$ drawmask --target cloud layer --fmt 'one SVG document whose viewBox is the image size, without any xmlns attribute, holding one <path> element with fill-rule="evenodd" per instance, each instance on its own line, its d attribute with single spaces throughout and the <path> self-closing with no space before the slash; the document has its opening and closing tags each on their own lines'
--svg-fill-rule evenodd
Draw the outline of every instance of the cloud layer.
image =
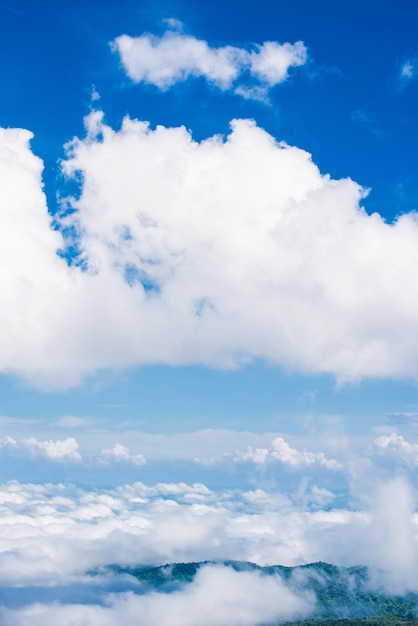
<svg viewBox="0 0 418 626">
<path fill-rule="evenodd" d="M 1 440 L 0 456 L 15 455 L 29 457 L 28 472 L 34 476 L 33 465 L 43 460 L 54 473 L 65 470 L 65 481 L 57 484 L 37 484 L 14 481 L 0 485 L 0 617 L 2 624 L 87 624 L 99 626 L 115 623 L 156 623 L 174 626 L 187 623 L 206 626 L 208 618 L 237 626 L 274 623 L 310 615 L 314 608 L 313 600 L 300 591 L 304 585 L 288 588 L 275 578 L 263 578 L 256 572 L 236 572 L 219 565 L 202 569 L 192 585 L 169 595 L 145 591 L 131 580 L 104 576 L 102 567 L 114 563 L 133 566 L 208 560 L 248 560 L 256 563 L 293 565 L 322 560 L 345 566 L 364 564 L 371 568 L 371 587 L 395 594 L 418 590 L 418 518 L 413 485 L 417 477 L 416 445 L 393 430 L 343 442 L 319 433 L 308 441 L 302 437 L 227 431 L 206 431 L 165 436 L 112 429 L 68 417 L 60 421 L 78 437 L 48 438 L 45 424 L 42 438 L 15 435 Z M 227 483 L 227 488 L 211 488 L 203 482 L 120 483 L 113 489 L 96 487 L 105 482 L 103 471 L 117 472 L 117 466 L 130 467 L 140 475 L 152 462 L 166 460 L 164 475 L 173 459 L 187 459 L 196 475 L 196 453 L 205 448 L 213 457 L 214 484 Z M 84 474 L 93 469 L 93 490 L 69 484 L 78 471 Z M 228 471 L 236 472 L 246 465 L 252 475 L 246 487 L 240 488 Z M 25 425 L 3 418 L 3 427 L 22 429 Z M 347 497 L 342 497 L 340 477 L 351 490 Z M 98 576 L 87 576 L 85 572 L 98 569 Z M 130 442 L 131 449 L 118 441 Z"/>
<path fill-rule="evenodd" d="M 413 492 L 405 479 L 397 478 L 380 484 L 375 482 L 372 489 L 363 491 L 369 498 L 368 508 L 357 510 L 347 508 L 328 510 L 327 503 L 315 510 L 296 504 L 279 492 L 259 489 L 247 491 L 212 491 L 202 484 L 162 483 L 151 486 L 138 482 L 113 489 L 89 491 L 62 484 L 23 484 L 13 481 L 0 487 L 1 528 L 0 559 L 3 585 L 70 583 L 88 569 L 114 563 L 130 565 L 224 559 L 247 560 L 261 564 L 293 565 L 321 560 L 341 565 L 363 564 L 382 568 L 389 580 L 403 580 L 403 584 L 412 589 L 416 587 L 414 572 L 418 568 L 416 538 L 418 517 L 414 512 Z"/>
<path fill-rule="evenodd" d="M 148 486 L 142 483 L 121 486 L 117 489 L 88 491 L 61 484 L 23 484 L 13 481 L 0 487 L 0 575 L 2 594 L 0 608 L 2 624 L 87 624 L 104 626 L 111 623 L 138 624 L 156 623 L 171 626 L 190 623 L 200 626 L 229 623 L 238 626 L 274 623 L 309 615 L 314 609 L 314 602 L 307 593 L 293 591 L 275 577 L 264 577 L 256 572 L 237 572 L 220 565 L 202 568 L 192 584 L 167 595 L 143 590 L 131 580 L 104 578 L 102 567 L 113 563 L 132 566 L 206 560 L 248 560 L 261 564 L 280 564 L 291 565 L 322 560 L 340 565 L 365 564 L 372 568 L 370 584 L 375 588 L 397 594 L 417 590 L 418 559 L 417 540 L 418 519 L 411 487 L 402 477 L 372 486 L 367 509 L 327 509 L 327 504 L 314 511 L 294 504 L 279 492 L 262 490 L 244 491 L 212 491 L 202 484 L 164 483 Z M 98 571 L 97 576 L 86 576 L 88 570 Z M 85 598 L 78 605 L 73 598 Z"/>
<path fill-rule="evenodd" d="M 324 499 L 328 502 L 338 496 L 339 503 L 346 505 L 349 501 L 349 488 L 354 478 L 358 483 L 369 482 L 369 474 L 384 480 L 399 471 L 413 482 L 417 479 L 418 463 L 418 446 L 408 438 L 388 428 L 379 429 L 386 434 L 367 433 L 354 437 L 343 436 L 319 431 L 309 437 L 280 433 L 259 433 L 218 429 L 209 429 L 165 435 L 142 432 L 130 424 L 107 424 L 97 421 L 70 428 L 61 428 L 60 439 L 54 436 L 55 422 L 51 424 L 39 422 L 29 428 L 27 424 L 13 425 L 3 418 L 2 429 L 7 435 L 0 440 L 0 471 L 4 480 L 18 476 L 20 480 L 48 480 L 52 472 L 57 481 L 69 481 L 85 485 L 103 484 L 118 485 L 128 480 L 165 480 L 167 474 L 174 472 L 177 480 L 185 481 L 192 480 L 204 481 L 208 486 L 226 484 L 232 489 L 250 489 L 274 485 L 294 501 L 317 507 Z"/>
</svg>

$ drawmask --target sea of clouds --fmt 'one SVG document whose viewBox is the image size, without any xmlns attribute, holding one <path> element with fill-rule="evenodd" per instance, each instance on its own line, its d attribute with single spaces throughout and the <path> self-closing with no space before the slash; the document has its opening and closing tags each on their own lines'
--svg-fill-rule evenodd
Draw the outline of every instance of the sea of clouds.
<svg viewBox="0 0 418 626">
<path fill-rule="evenodd" d="M 286 495 L 259 489 L 214 491 L 202 484 L 164 483 L 149 486 L 139 482 L 112 489 L 84 489 L 62 484 L 25 484 L 14 481 L 2 485 L 0 492 L 0 611 L 3 624 L 25 624 L 105 625 L 113 623 L 138 624 L 160 623 L 166 626 L 224 624 L 251 626 L 307 616 L 315 610 L 315 597 L 302 588 L 289 587 L 278 577 L 264 577 L 258 572 L 237 572 L 221 564 L 203 566 L 192 583 L 169 594 L 144 589 L 130 577 L 115 576 L 102 568 L 111 564 L 128 565 L 152 565 L 177 562 L 232 559 L 257 563 L 293 565 L 321 560 L 342 565 L 366 564 L 373 570 L 372 584 L 376 590 L 397 594 L 417 590 L 418 558 L 417 548 L 418 516 L 414 512 L 414 493 L 406 478 L 396 478 L 378 486 L 369 497 L 369 509 L 330 509 L 297 505 Z"/>
<path fill-rule="evenodd" d="M 27 420 L 1 418 L 1 426 L 8 433 L 0 442 L 0 469 L 2 476 L 21 476 L 0 484 L 0 614 L 2 625 L 53 624 L 59 622 L 66 626 L 106 626 L 113 623 L 206 626 L 226 623 L 238 626 L 278 623 L 311 615 L 316 610 L 316 598 L 301 585 L 289 585 L 277 576 L 265 577 L 259 571 L 240 572 L 223 565 L 224 560 L 249 561 L 260 565 L 279 564 L 291 566 L 324 560 L 342 566 L 365 565 L 370 568 L 372 589 L 393 594 L 418 592 L 418 519 L 415 489 L 418 467 L 418 452 L 409 415 L 407 429 L 402 416 L 393 416 L 387 425 L 367 434 L 347 436 L 318 432 L 316 436 L 230 431 L 219 429 L 159 435 L 69 416 L 50 422 L 37 420 L 35 437 Z M 154 566 L 168 563 L 212 561 L 201 569 L 192 583 L 177 587 L 169 594 L 143 587 L 131 577 L 114 574 L 107 566 Z M 166 481 L 175 471 L 186 479 Z"/>
</svg>

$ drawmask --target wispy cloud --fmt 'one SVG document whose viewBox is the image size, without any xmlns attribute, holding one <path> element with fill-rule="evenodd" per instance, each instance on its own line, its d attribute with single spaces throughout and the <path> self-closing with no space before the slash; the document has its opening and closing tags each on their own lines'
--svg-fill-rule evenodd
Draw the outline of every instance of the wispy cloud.
<svg viewBox="0 0 418 626">
<path fill-rule="evenodd" d="M 378 128 L 377 123 L 375 116 L 365 113 L 362 109 L 357 109 L 351 112 L 351 119 L 367 128 L 377 137 L 381 139 L 383 136 L 383 132 Z"/>
<path fill-rule="evenodd" d="M 400 74 L 402 79 L 409 80 L 416 77 L 416 59 L 412 59 L 414 60 L 409 60 L 404 63 L 401 68 Z"/>
<path fill-rule="evenodd" d="M 363 111 L 359 109 L 355 110 L 351 113 L 351 118 L 353 121 L 357 121 L 361 123 L 368 124 L 374 124 L 376 120 L 375 121 L 375 117 L 367 114 Z"/>
<path fill-rule="evenodd" d="M 405 86 L 418 77 L 418 57 L 411 57 L 404 62 L 400 67 L 398 75 L 398 79 L 401 87 Z"/>
</svg>

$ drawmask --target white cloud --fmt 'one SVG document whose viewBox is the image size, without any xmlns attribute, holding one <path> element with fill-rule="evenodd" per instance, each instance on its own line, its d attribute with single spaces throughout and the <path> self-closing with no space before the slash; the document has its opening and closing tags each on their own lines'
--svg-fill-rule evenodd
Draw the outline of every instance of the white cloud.
<svg viewBox="0 0 418 626">
<path fill-rule="evenodd" d="M 259 433 L 221 429 L 205 429 L 193 432 L 162 434 L 143 433 L 132 424 L 121 424 L 110 421 L 90 420 L 67 416 L 57 421 L 41 422 L 29 428 L 27 422 L 14 425 L 6 421 L 2 428 L 9 435 L 0 440 L 0 468 L 4 479 L 14 478 L 17 470 L 20 480 L 33 479 L 35 469 L 37 479 L 48 479 L 48 466 L 41 463 L 32 464 L 32 460 L 66 461 L 61 468 L 54 468 L 56 480 L 70 480 L 87 484 L 97 481 L 97 473 L 101 472 L 113 486 L 125 480 L 134 480 L 136 476 L 135 468 L 146 466 L 141 474 L 142 480 L 162 480 L 172 468 L 173 462 L 181 470 L 183 480 L 208 480 L 216 482 L 225 472 L 230 475 L 231 488 L 253 485 L 254 473 L 253 462 L 257 467 L 257 475 L 267 477 L 276 482 L 280 472 L 291 470 L 292 478 L 287 487 L 288 492 L 292 491 L 300 473 L 304 474 L 307 467 L 315 468 L 316 480 L 325 479 L 330 488 L 346 488 L 347 472 L 337 471 L 331 478 L 329 470 L 346 468 L 345 452 L 328 445 L 327 441 L 319 436 L 310 440 L 308 448 L 306 438 L 268 432 Z M 54 436 L 58 427 L 62 436 L 58 439 Z M 68 466 L 68 461 L 81 461 Z"/>
<path fill-rule="evenodd" d="M 13 482 L 3 486 L 0 492 L 0 563 L 6 579 L 12 584 L 27 580 L 49 582 L 70 577 L 89 568 L 114 562 L 134 564 L 233 558 L 261 563 L 280 563 L 289 565 L 329 558 L 332 551 L 329 547 L 326 535 L 330 531 L 351 533 L 368 519 L 364 515 L 346 510 L 310 512 L 293 506 L 288 499 L 274 492 L 213 492 L 203 485 L 161 484 L 151 487 L 138 483 L 120 487 L 112 491 L 90 492 L 63 485 L 23 485 Z M 332 561 L 342 564 L 360 562 L 363 554 L 353 549 L 347 557 L 342 546 L 336 549 Z"/>
<path fill-rule="evenodd" d="M 175 21 L 168 25 L 173 28 L 160 37 L 145 33 L 138 37 L 132 37 L 125 34 L 118 37 L 111 44 L 113 49 L 119 53 L 123 67 L 132 81 L 155 85 L 164 91 L 176 83 L 187 80 L 191 76 L 202 77 L 222 90 L 229 90 L 240 76 L 246 72 L 262 85 L 236 86 L 235 93 L 242 96 L 266 102 L 266 89 L 282 82 L 288 77 L 289 68 L 305 64 L 307 59 L 307 50 L 302 42 L 280 44 L 276 42 L 268 42 L 254 47 L 251 51 L 233 46 L 211 47 L 207 42 L 180 32 L 179 23 Z"/>
<path fill-rule="evenodd" d="M 257 464 L 264 464 L 269 457 L 270 451 L 266 448 L 255 448 L 254 450 L 252 446 L 248 446 L 246 452 L 238 452 L 235 457 L 235 461 L 246 461 L 250 460 Z"/>
<path fill-rule="evenodd" d="M 135 276 L 156 287 L 145 300 L 137 286 L 133 291 L 147 321 L 147 338 L 142 343 L 144 357 L 169 362 L 192 362 L 196 360 L 228 366 L 255 356 L 293 366 L 335 373 L 343 379 L 366 375 L 393 375 L 416 371 L 416 346 L 411 341 L 412 310 L 418 305 L 412 291 L 406 289 L 414 274 L 418 228 L 414 215 L 403 215 L 394 226 L 387 226 L 378 215 L 368 216 L 357 206 L 363 191 L 350 180 L 333 181 L 319 173 L 306 152 L 280 144 L 250 122 L 235 121 L 232 134 L 225 143 L 218 137 L 196 144 L 184 129 L 150 129 L 143 123 L 126 120 L 120 134 L 104 126 L 104 141 L 75 142 L 72 148 L 72 157 L 65 165 L 68 172 L 82 171 L 86 182 L 82 197 L 77 204 L 81 242 L 92 269 L 99 273 L 106 268 L 133 268 Z M 153 356 L 144 356 L 154 336 Z M 168 318 L 176 329 L 175 340 L 169 331 Z"/>
<path fill-rule="evenodd" d="M 328 469 L 333 470 L 341 469 L 340 464 L 335 460 L 326 458 L 323 452 L 311 452 L 304 450 L 299 451 L 289 446 L 289 444 L 281 437 L 277 437 L 273 442 L 273 449 L 271 453 L 272 458 L 276 459 L 283 463 L 295 468 L 300 467 L 316 465 L 322 466 Z"/>
<path fill-rule="evenodd" d="M 78 443 L 73 437 L 62 440 L 39 441 L 35 438 L 30 438 L 22 441 L 22 444 L 32 453 L 36 455 L 39 454 L 43 455 L 52 460 L 70 460 L 81 461 L 81 457 L 78 451 Z"/>
<path fill-rule="evenodd" d="M 125 462 L 140 466 L 145 464 L 146 461 L 143 455 L 138 453 L 136 454 L 131 454 L 130 449 L 120 443 L 116 443 L 112 448 L 102 450 L 100 455 L 99 460 L 103 462 L 108 462 L 112 460 L 119 462 Z"/>
<path fill-rule="evenodd" d="M 374 451 L 381 455 L 387 455 L 398 461 L 414 466 L 418 466 L 418 444 L 409 443 L 403 436 L 395 433 L 388 434 L 379 436 L 374 442 L 371 451 Z"/>
<path fill-rule="evenodd" d="M 253 446 L 248 446 L 247 450 L 236 454 L 235 460 L 240 461 L 252 461 L 257 464 L 264 464 L 269 461 L 278 461 L 289 468 L 298 469 L 316 465 L 334 471 L 343 469 L 341 464 L 334 459 L 328 459 L 323 452 L 311 452 L 304 449 L 300 450 L 291 447 L 287 441 L 282 437 L 277 437 L 273 440 L 271 449 L 263 448 L 259 448 L 253 449 Z"/>
<path fill-rule="evenodd" d="M 271 87 L 284 81 L 288 76 L 288 71 L 290 67 L 305 65 L 307 58 L 307 51 L 303 43 L 299 41 L 293 45 L 286 43 L 282 45 L 275 42 L 266 42 L 255 51 L 251 51 L 251 73 L 261 81 Z"/>
<path fill-rule="evenodd" d="M 18 451 L 22 451 L 32 457 L 44 457 L 53 461 L 81 461 L 82 457 L 78 451 L 79 448 L 77 440 L 72 437 L 61 440 L 53 440 L 41 441 L 33 437 L 16 440 L 9 436 L 0 441 L 0 447 L 10 448 Z"/>
<path fill-rule="evenodd" d="M 331 502 L 335 499 L 335 494 L 328 490 L 323 488 L 318 487 L 317 485 L 313 485 L 306 497 L 306 500 L 310 502 L 314 505 L 318 506 L 318 508 L 323 507 L 329 506 Z"/>
<path fill-rule="evenodd" d="M 114 49 L 118 51 L 127 74 L 135 82 L 143 82 L 154 85 L 165 90 L 177 82 L 186 80 L 190 76 L 202 76 L 222 89 L 229 89 L 232 83 L 237 77 L 246 58 L 246 52 L 237 48 L 229 46 L 214 49 L 209 47 L 207 42 L 199 40 L 193 37 L 173 32 L 169 32 L 160 38 L 149 35 L 134 38 L 127 35 L 120 36 L 113 43 Z"/>
<path fill-rule="evenodd" d="M 87 271 L 69 266 L 56 252 L 65 245 L 59 232 L 51 228 L 41 181 L 42 163 L 29 151 L 27 130 L 2 130 L 0 134 L 0 179 L 3 210 L 0 217 L 0 259 L 3 269 L 0 280 L 0 372 L 20 375 L 33 384 L 50 388 L 75 384 L 85 375 L 104 368 L 121 368 L 149 363 L 198 364 L 228 368 L 256 359 L 305 372 L 331 373 L 341 380 L 355 380 L 362 377 L 418 377 L 418 296 L 414 288 L 418 258 L 418 222 L 415 214 L 403 214 L 395 224 L 386 224 L 378 214 L 367 215 L 358 204 L 366 192 L 350 179 L 334 180 L 320 173 L 307 152 L 276 141 L 251 121 L 236 120 L 227 139 L 216 136 L 196 143 L 184 128 L 151 128 L 144 122 L 126 119 L 118 132 L 105 125 L 99 111 L 87 118 L 88 138 L 71 142 L 63 167 L 66 173 L 82 180 L 80 198 L 67 200 L 76 211 L 62 222 L 78 230 L 78 242 Z"/>
<path fill-rule="evenodd" d="M 270 104 L 270 102 L 268 94 L 268 90 L 265 86 L 257 85 L 248 86 L 244 85 L 240 85 L 235 88 L 234 93 L 243 97 L 244 99 L 257 101 L 261 102 L 265 104 Z"/>
</svg>

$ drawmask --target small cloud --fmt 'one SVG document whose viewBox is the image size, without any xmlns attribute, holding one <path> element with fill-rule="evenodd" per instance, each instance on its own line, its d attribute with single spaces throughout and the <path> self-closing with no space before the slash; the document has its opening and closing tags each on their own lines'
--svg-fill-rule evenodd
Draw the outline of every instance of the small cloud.
<svg viewBox="0 0 418 626">
<path fill-rule="evenodd" d="M 40 441 L 35 438 L 23 439 L 21 444 L 36 456 L 44 456 L 50 460 L 59 461 L 68 460 L 81 461 L 81 456 L 78 451 L 78 442 L 73 438 L 68 438 L 64 440 L 56 440 Z"/>
<path fill-rule="evenodd" d="M 404 78 L 409 79 L 414 77 L 415 70 L 414 69 L 414 65 L 409 61 L 405 62 L 401 69 L 401 77 Z"/>
<path fill-rule="evenodd" d="M 102 449 L 101 454 L 99 458 L 99 462 L 105 463 L 109 463 L 111 461 L 130 463 L 139 466 L 145 465 L 146 461 L 142 454 L 131 454 L 130 449 L 120 443 L 116 443 L 112 448 L 108 449 Z"/>
<path fill-rule="evenodd" d="M 271 87 L 276 85 L 287 79 L 289 68 L 304 65 L 307 61 L 307 50 L 303 42 L 299 41 L 294 44 L 287 43 L 281 44 L 273 41 L 269 41 L 257 47 L 257 50 L 251 52 L 251 62 L 250 73 L 257 78 L 263 83 Z"/>
<path fill-rule="evenodd" d="M 252 100 L 260 102 L 267 105 L 271 104 L 268 95 L 268 91 L 266 87 L 258 85 L 253 86 L 249 87 L 241 85 L 235 89 L 234 93 L 242 97 L 247 100 Z"/>
<path fill-rule="evenodd" d="M 267 90 L 288 79 L 290 68 L 304 65 L 307 61 L 307 50 L 302 41 L 281 44 L 274 41 L 269 41 L 262 44 L 253 44 L 252 50 L 231 46 L 212 47 L 208 42 L 183 33 L 183 24 L 174 18 L 165 19 L 168 29 L 161 37 L 146 33 L 138 37 L 132 37 L 124 34 L 116 38 L 111 44 L 112 49 L 119 54 L 124 69 L 133 82 L 154 85 L 164 92 L 177 83 L 185 81 L 193 77 L 202 77 L 223 91 L 233 89 L 234 93 L 248 99 L 256 100 L 268 104 Z M 244 76 L 251 81 L 249 85 L 236 85 L 237 81 Z"/>
<path fill-rule="evenodd" d="M 398 77 L 400 85 L 404 86 L 417 78 L 418 68 L 418 57 L 414 57 L 405 61 L 400 67 Z"/>
<path fill-rule="evenodd" d="M 318 487 L 317 485 L 313 485 L 308 495 L 308 500 L 313 504 L 319 507 L 325 507 L 330 505 L 335 498 L 335 494 L 327 489 Z"/>
<path fill-rule="evenodd" d="M 391 433 L 387 435 L 380 435 L 374 442 L 370 449 L 370 451 L 378 454 L 392 457 L 397 461 L 413 467 L 418 466 L 418 444 L 414 444 L 409 442 L 401 435 L 395 433 Z"/>
<path fill-rule="evenodd" d="M 170 17 L 163 20 L 163 23 L 167 25 L 167 26 L 170 30 L 178 32 L 182 32 L 184 26 L 182 21 L 175 18 Z"/>
<path fill-rule="evenodd" d="M 92 85 L 91 92 L 91 101 L 93 102 L 97 102 L 101 97 L 95 86 L 96 85 Z"/>
<path fill-rule="evenodd" d="M 304 450 L 306 449 L 300 450 L 293 448 L 281 437 L 276 437 L 273 442 L 273 449 L 271 453 L 271 457 L 278 460 L 284 464 L 294 468 L 305 467 L 316 465 L 322 466 L 333 471 L 341 469 L 341 465 L 334 459 L 327 459 L 322 451 L 317 453 Z"/>
<path fill-rule="evenodd" d="M 0 443 L 0 447 L 3 447 L 26 453 L 32 458 L 43 457 L 53 461 L 74 461 L 79 462 L 83 459 L 78 451 L 79 447 L 77 442 L 73 437 L 62 440 L 53 440 L 41 441 L 33 437 L 17 440 L 10 437 L 5 437 Z"/>
<path fill-rule="evenodd" d="M 244 461 L 251 461 L 257 464 L 265 464 L 269 456 L 269 450 L 265 448 L 255 448 L 254 450 L 252 446 L 248 446 L 247 450 L 242 453 L 238 453 L 237 460 Z"/>
<path fill-rule="evenodd" d="M 304 449 L 300 450 L 293 448 L 281 437 L 277 437 L 273 440 L 271 449 L 263 448 L 259 448 L 253 449 L 252 446 L 248 446 L 246 452 L 238 452 L 235 457 L 235 461 L 242 462 L 251 461 L 259 465 L 262 465 L 268 462 L 272 462 L 277 461 L 291 469 L 298 469 L 315 465 L 324 467 L 329 470 L 334 471 L 342 469 L 340 463 L 333 459 L 327 459 L 323 452 L 311 452 Z"/>
</svg>

